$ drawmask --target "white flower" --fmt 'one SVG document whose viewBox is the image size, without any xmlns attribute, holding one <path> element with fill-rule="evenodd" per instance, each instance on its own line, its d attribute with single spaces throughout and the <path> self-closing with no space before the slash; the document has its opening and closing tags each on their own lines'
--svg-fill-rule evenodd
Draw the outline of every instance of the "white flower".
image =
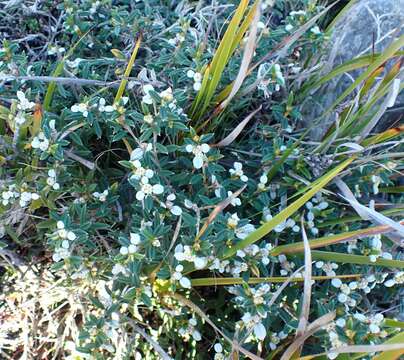
<svg viewBox="0 0 404 360">
<path fill-rule="evenodd" d="M 15 120 L 16 124 L 20 126 L 25 123 L 26 119 L 24 116 L 24 113 L 20 112 L 19 111 L 15 117 Z"/>
<path fill-rule="evenodd" d="M 328 262 L 329 263 L 325 263 L 322 261 L 317 261 L 315 264 L 316 268 L 321 269 L 325 272 L 327 276 L 331 276 L 335 278 L 336 274 L 334 270 L 338 268 L 338 265 L 336 263 L 332 263 Z"/>
<path fill-rule="evenodd" d="M 104 98 L 100 98 L 98 106 L 98 110 L 101 112 L 113 112 L 115 109 L 115 107 L 111 105 L 104 105 L 106 104 L 106 100 Z"/>
<path fill-rule="evenodd" d="M 174 256 L 178 261 L 184 261 L 193 262 L 195 258 L 195 257 L 192 253 L 192 249 L 191 247 L 187 245 L 184 246 L 180 244 L 176 246 Z"/>
<path fill-rule="evenodd" d="M 45 151 L 48 149 L 49 145 L 49 141 L 45 136 L 43 132 L 41 132 L 38 134 L 39 135 L 34 137 L 31 143 L 32 148 L 37 149 L 39 149 L 44 152 Z"/>
<path fill-rule="evenodd" d="M 194 81 L 193 88 L 195 91 L 199 91 L 201 89 L 202 85 L 202 74 L 198 72 L 194 72 L 193 70 L 188 70 L 187 73 L 187 77 L 192 78 Z"/>
<path fill-rule="evenodd" d="M 194 154 L 193 165 L 195 169 L 201 169 L 203 165 L 207 158 L 205 154 L 209 152 L 210 151 L 210 147 L 208 144 L 204 143 L 203 144 L 197 145 L 188 144 L 185 149 L 188 153 L 192 153 Z"/>
<path fill-rule="evenodd" d="M 152 115 L 150 114 L 146 114 L 148 115 L 144 115 L 143 120 L 146 123 L 150 125 L 153 123 L 154 119 Z"/>
<path fill-rule="evenodd" d="M 111 271 L 113 275 L 117 275 L 121 273 L 125 273 L 126 272 L 126 268 L 120 264 L 115 264 L 112 269 Z"/>
<path fill-rule="evenodd" d="M 140 235 L 136 233 L 130 233 L 130 240 L 131 244 L 135 245 L 139 245 L 141 241 Z"/>
<path fill-rule="evenodd" d="M 237 238 L 242 239 L 246 238 L 248 235 L 254 231 L 255 231 L 255 229 L 254 225 L 250 224 L 247 224 L 235 230 L 235 234 Z"/>
<path fill-rule="evenodd" d="M 141 179 L 143 183 L 148 183 L 148 180 L 152 178 L 154 175 L 154 171 L 150 169 L 143 168 L 139 160 L 135 160 L 131 162 L 135 168 L 133 175 L 132 174 L 131 179 L 133 178 L 137 180 L 139 180 Z"/>
<path fill-rule="evenodd" d="M 264 173 L 260 178 L 259 180 L 258 187 L 259 190 L 264 191 L 266 187 L 267 181 L 268 183 L 268 178 L 266 174 Z"/>
<path fill-rule="evenodd" d="M 33 102 L 29 102 L 24 93 L 25 92 L 19 91 L 17 91 L 17 97 L 19 101 L 18 105 L 17 106 L 18 109 L 23 111 L 27 110 L 31 110 L 35 105 L 35 103 Z"/>
<path fill-rule="evenodd" d="M 232 229 L 236 228 L 240 219 L 239 218 L 237 214 L 238 213 L 234 213 L 228 218 L 227 223 L 228 227 L 232 228 Z"/>
<path fill-rule="evenodd" d="M 397 272 L 394 276 L 394 278 L 388 280 L 383 284 L 387 287 L 391 287 L 398 284 L 399 285 L 404 283 L 404 271 L 399 271 L 401 272 Z"/>
<path fill-rule="evenodd" d="M 164 187 L 160 184 L 150 185 L 152 184 L 146 183 L 142 183 L 141 188 L 136 194 L 136 199 L 140 201 L 141 201 L 146 197 L 153 194 L 158 195 L 162 194 L 164 191 Z"/>
<path fill-rule="evenodd" d="M 143 96 L 142 101 L 143 102 L 146 104 L 150 104 L 149 105 L 153 103 L 153 100 L 150 94 L 150 91 L 154 91 L 154 87 L 150 84 L 147 84 L 143 86 L 143 91 L 145 95 Z"/>
<path fill-rule="evenodd" d="M 229 171 L 232 176 L 240 178 L 243 182 L 247 182 L 248 181 L 248 177 L 245 175 L 244 174 L 242 168 L 242 163 L 238 162 L 234 162 L 233 166 L 234 168 L 229 170 Z"/>
<path fill-rule="evenodd" d="M 75 113 L 78 112 L 82 113 L 83 117 L 88 117 L 88 104 L 86 103 L 78 103 L 80 104 L 75 104 L 71 106 L 71 111 Z"/>
<path fill-rule="evenodd" d="M 173 95 L 171 87 L 170 87 L 165 90 L 161 92 L 160 92 L 159 96 L 166 102 L 170 102 L 173 101 Z"/>
<path fill-rule="evenodd" d="M 105 202 L 109 193 L 108 189 L 104 190 L 102 193 L 96 192 L 95 192 L 92 194 L 94 197 L 95 198 L 102 202 Z"/>
</svg>

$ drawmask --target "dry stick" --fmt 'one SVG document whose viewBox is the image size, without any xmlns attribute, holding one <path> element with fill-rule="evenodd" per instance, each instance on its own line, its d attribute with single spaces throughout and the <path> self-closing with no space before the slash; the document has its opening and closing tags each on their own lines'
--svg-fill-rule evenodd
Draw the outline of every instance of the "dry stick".
<svg viewBox="0 0 404 360">
<path fill-rule="evenodd" d="M 397 343 L 395 344 L 391 344 L 369 345 L 359 345 L 345 346 L 337 348 L 332 349 L 330 350 L 334 353 L 340 354 L 345 353 L 371 353 L 381 351 L 386 351 L 399 350 L 404 349 L 404 343 Z"/>
<path fill-rule="evenodd" d="M 94 86 L 111 87 L 118 88 L 120 84 L 121 80 L 111 81 L 106 81 L 89 79 L 77 78 L 64 77 L 42 76 L 21 76 L 5 75 L 2 82 L 8 82 L 17 80 L 32 81 L 38 81 L 47 83 L 50 82 L 56 82 L 63 85 L 82 86 Z M 123 77 L 121 78 L 132 82 L 136 85 L 142 85 L 142 82 L 136 79 L 129 77 Z M 155 86 L 161 86 L 164 84 L 156 80 L 151 82 L 151 84 Z"/>
<path fill-rule="evenodd" d="M 203 319 L 218 333 L 228 342 L 236 349 L 248 357 L 253 360 L 264 360 L 256 355 L 255 355 L 242 347 L 235 341 L 226 336 L 209 318 L 198 306 L 188 299 L 177 293 L 167 294 L 177 300 L 184 305 L 188 307 L 196 313 Z"/>
<path fill-rule="evenodd" d="M 64 152 L 67 156 L 68 157 L 80 163 L 91 170 L 94 170 L 95 168 L 95 164 L 90 161 L 80 157 L 69 150 L 64 150 Z"/>
<path fill-rule="evenodd" d="M 149 343 L 160 356 L 163 360 L 172 360 L 172 359 L 162 348 L 159 344 L 155 341 L 140 327 L 133 320 L 129 318 L 127 318 L 127 320 L 132 328 L 138 333 L 147 341 L 149 342 Z"/>
<path fill-rule="evenodd" d="M 305 264 L 304 277 L 304 285 L 303 302 L 302 307 L 301 314 L 296 332 L 296 338 L 303 336 L 306 330 L 308 322 L 309 316 L 311 299 L 312 277 L 312 262 L 311 251 L 306 232 L 304 226 L 304 220 L 302 216 L 301 221 L 302 236 L 304 245 Z"/>
<path fill-rule="evenodd" d="M 288 360 L 292 357 L 296 350 L 300 348 L 304 344 L 305 340 L 311 336 L 316 332 L 326 325 L 333 321 L 336 315 L 335 311 L 322 316 L 309 325 L 305 334 L 295 340 L 287 349 L 283 354 L 280 360 Z"/>
</svg>

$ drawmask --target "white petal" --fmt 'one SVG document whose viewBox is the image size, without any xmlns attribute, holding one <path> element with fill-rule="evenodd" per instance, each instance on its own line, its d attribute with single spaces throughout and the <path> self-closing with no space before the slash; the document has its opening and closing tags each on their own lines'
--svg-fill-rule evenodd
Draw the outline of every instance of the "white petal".
<svg viewBox="0 0 404 360">
<path fill-rule="evenodd" d="M 144 199 L 145 195 L 143 191 L 138 191 L 136 194 L 136 199 L 140 201 L 142 201 Z"/>
<path fill-rule="evenodd" d="M 194 146 L 190 144 L 188 144 L 187 146 L 186 144 L 185 150 L 189 153 L 191 153 L 193 150 Z"/>
<path fill-rule="evenodd" d="M 199 169 L 202 168 L 203 164 L 203 158 L 200 156 L 195 156 L 193 160 L 193 165 L 195 169 Z"/>
<path fill-rule="evenodd" d="M 194 330 L 192 334 L 193 337 L 195 341 L 200 341 L 201 339 L 201 335 L 198 330 Z"/>
<path fill-rule="evenodd" d="M 202 144 L 201 145 L 201 149 L 203 153 L 208 153 L 210 150 L 210 146 L 208 144 L 204 143 Z"/>
<path fill-rule="evenodd" d="M 392 279 L 388 280 L 383 284 L 387 287 L 392 287 L 397 283 Z"/>
<path fill-rule="evenodd" d="M 266 330 L 263 324 L 261 323 L 259 323 L 254 326 L 254 333 L 256 337 L 260 340 L 264 340 L 266 336 Z"/>
<path fill-rule="evenodd" d="M 170 201 L 174 201 L 176 198 L 175 194 L 170 194 L 167 196 L 167 200 Z"/>
<path fill-rule="evenodd" d="M 145 172 L 145 176 L 148 178 L 152 178 L 154 175 L 154 174 L 153 170 L 149 169 L 148 168 Z"/>
<path fill-rule="evenodd" d="M 182 213 L 182 209 L 178 206 L 173 206 L 170 211 L 171 211 L 172 214 L 176 216 L 180 216 Z"/>
<path fill-rule="evenodd" d="M 128 248 L 126 247 L 121 247 L 120 249 L 120 253 L 123 255 L 127 255 L 128 253 Z"/>
<path fill-rule="evenodd" d="M 220 343 L 216 343 L 214 346 L 214 348 L 215 352 L 220 353 L 223 351 L 223 348 L 221 344 Z"/>
<path fill-rule="evenodd" d="M 162 194 L 164 191 L 164 187 L 160 184 L 157 184 L 153 185 L 153 193 L 157 195 Z"/>
<path fill-rule="evenodd" d="M 187 288 L 187 289 L 191 288 L 191 283 L 189 279 L 185 277 L 182 277 L 179 282 L 180 282 L 180 284 L 183 288 Z"/>
<path fill-rule="evenodd" d="M 147 84 L 143 86 L 143 91 L 145 94 L 149 94 L 150 91 L 154 90 L 154 88 L 151 84 Z"/>
<path fill-rule="evenodd" d="M 69 241 L 70 240 L 72 241 L 76 239 L 76 236 L 74 232 L 70 231 L 67 233 L 67 237 Z"/>
<path fill-rule="evenodd" d="M 143 156 L 143 150 L 141 148 L 137 148 L 135 149 L 131 152 L 130 159 L 132 161 L 138 160 L 142 158 Z"/>
<path fill-rule="evenodd" d="M 132 244 L 137 245 L 141 242 L 140 235 L 135 233 L 130 233 L 130 240 Z"/>
</svg>

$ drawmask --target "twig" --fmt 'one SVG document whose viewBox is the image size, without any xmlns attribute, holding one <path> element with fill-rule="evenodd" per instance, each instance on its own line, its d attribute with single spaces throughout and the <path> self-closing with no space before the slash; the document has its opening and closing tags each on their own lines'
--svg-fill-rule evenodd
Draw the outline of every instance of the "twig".
<svg viewBox="0 0 404 360">
<path fill-rule="evenodd" d="M 140 327 L 133 320 L 129 318 L 126 318 L 132 328 L 138 333 L 147 341 L 149 342 L 149 343 L 160 356 L 163 360 L 172 360 L 172 359 L 162 348 L 159 344 L 155 341 Z"/>
<path fill-rule="evenodd" d="M 69 150 L 64 150 L 64 152 L 67 156 L 68 157 L 80 163 L 85 166 L 91 170 L 93 170 L 95 169 L 95 165 L 94 163 L 79 156 L 75 154 Z"/>
</svg>

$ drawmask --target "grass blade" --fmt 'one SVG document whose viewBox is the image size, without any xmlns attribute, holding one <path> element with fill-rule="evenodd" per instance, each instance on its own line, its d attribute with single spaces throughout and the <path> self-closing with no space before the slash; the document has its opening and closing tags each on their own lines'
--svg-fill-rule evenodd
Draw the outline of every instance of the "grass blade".
<svg viewBox="0 0 404 360">
<path fill-rule="evenodd" d="M 316 251 L 312 251 L 312 256 L 314 260 L 330 261 L 334 262 L 362 265 L 377 266 L 404 269 L 404 261 L 396 260 L 392 260 L 380 258 L 377 259 L 376 262 L 372 262 L 369 257 L 360 255 L 347 254 L 341 253 L 320 251 L 314 250 Z"/>
<path fill-rule="evenodd" d="M 142 36 L 140 36 L 137 40 L 133 51 L 127 66 L 125 70 L 124 74 L 114 100 L 114 103 L 118 103 L 122 96 L 125 90 L 128 80 L 128 76 L 129 78 L 132 69 L 142 40 Z"/>
<path fill-rule="evenodd" d="M 395 41 L 382 53 L 377 57 L 373 63 L 371 63 L 367 70 L 360 75 L 335 101 L 325 112 L 322 116 L 324 117 L 332 112 L 336 106 L 344 101 L 354 90 L 360 83 L 366 79 L 379 67 L 391 58 L 395 56 L 397 52 L 404 46 L 404 34 Z"/>
<path fill-rule="evenodd" d="M 255 110 L 251 113 L 239 124 L 236 127 L 231 133 L 218 143 L 210 146 L 214 147 L 224 147 L 230 145 L 238 136 L 251 119 L 252 119 L 257 112 L 261 110 L 262 106 L 262 105 L 257 109 Z"/>
<path fill-rule="evenodd" d="M 402 346 L 401 348 L 394 350 L 389 351 L 385 351 L 382 353 L 372 358 L 372 360 L 392 360 L 399 359 L 404 353 L 404 332 L 400 332 L 400 333 L 387 340 L 384 344 L 401 344 Z"/>
<path fill-rule="evenodd" d="M 383 234 L 391 231 L 392 229 L 390 226 L 383 225 L 379 226 L 371 227 L 369 228 L 346 232 L 340 234 L 332 235 L 327 236 L 309 241 L 310 248 L 313 249 L 319 248 L 343 242 L 353 240 L 364 237 L 367 237 L 379 234 Z M 270 251 L 270 255 L 275 256 L 282 254 L 287 254 L 300 253 L 304 251 L 304 242 L 297 242 L 295 243 L 277 246 Z M 402 223 L 404 224 L 404 220 Z"/>
<path fill-rule="evenodd" d="M 302 307 L 298 325 L 296 332 L 296 338 L 303 336 L 306 331 L 309 318 L 311 298 L 312 278 L 312 263 L 310 246 L 308 241 L 306 232 L 304 226 L 304 221 L 302 216 L 301 223 L 301 228 L 304 247 L 305 264 L 304 269 L 304 285 Z M 300 349 L 293 355 L 296 356 L 300 355 Z"/>
<path fill-rule="evenodd" d="M 252 21 L 250 20 L 251 24 L 247 42 L 245 48 L 239 71 L 236 78 L 232 83 L 232 87 L 230 93 L 226 99 L 221 103 L 215 111 L 215 113 L 220 113 L 229 103 L 238 92 L 244 80 L 248 74 L 248 69 L 254 54 L 256 45 L 257 34 L 259 18 L 260 18 L 260 1 L 256 1 L 253 6 L 250 12 L 254 15 Z M 236 45 L 238 44 L 236 41 Z"/>
<path fill-rule="evenodd" d="M 52 74 L 52 77 L 58 77 L 63 71 L 66 60 L 73 54 L 76 48 L 81 42 L 89 33 L 92 29 L 89 29 L 69 50 L 59 63 L 56 68 Z M 48 86 L 45 96 L 44 100 L 43 107 L 45 111 L 49 111 L 53 96 L 54 93 L 56 88 L 57 83 L 53 80 Z"/>
<path fill-rule="evenodd" d="M 288 280 L 288 277 L 252 277 L 246 281 L 242 278 L 236 278 L 228 277 L 220 278 L 214 277 L 216 278 L 199 278 L 191 279 L 191 283 L 193 287 L 212 286 L 224 286 L 242 284 L 247 282 L 249 284 L 272 283 L 283 283 Z M 324 281 L 334 279 L 332 278 L 347 279 L 359 278 L 363 275 L 359 274 L 347 274 L 349 275 L 331 276 L 312 276 L 311 280 L 320 281 Z M 292 277 L 289 282 L 303 282 L 305 278 L 299 277 Z"/>
</svg>

